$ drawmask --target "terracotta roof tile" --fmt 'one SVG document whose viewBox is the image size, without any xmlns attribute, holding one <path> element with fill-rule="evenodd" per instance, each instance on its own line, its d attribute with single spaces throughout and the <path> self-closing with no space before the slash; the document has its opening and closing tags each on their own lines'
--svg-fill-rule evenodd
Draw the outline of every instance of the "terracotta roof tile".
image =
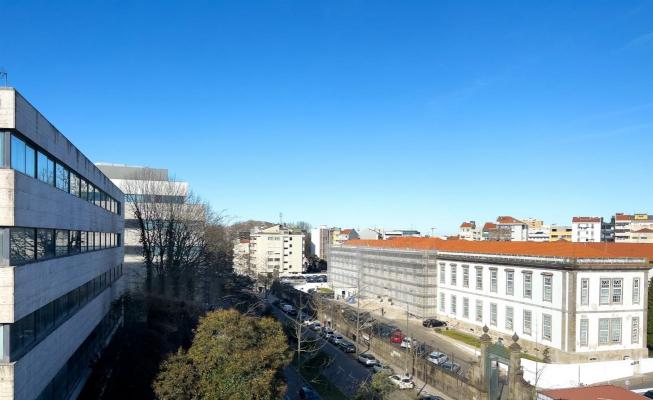
<svg viewBox="0 0 653 400">
<path fill-rule="evenodd" d="M 470 222 L 464 222 L 459 226 L 462 228 L 472 228 L 475 226 Z"/>
<path fill-rule="evenodd" d="M 497 219 L 497 223 L 502 224 L 524 224 L 523 222 L 511 216 L 499 216 Z"/>
<path fill-rule="evenodd" d="M 541 391 L 540 393 L 554 400 L 643 400 L 647 398 L 625 389 L 611 385 L 599 385 L 601 386 L 596 386 L 561 389 L 556 389 Z"/>
<path fill-rule="evenodd" d="M 432 250 L 488 254 L 497 254 L 533 256 L 542 256 L 580 258 L 645 258 L 653 261 L 653 244 L 627 243 L 576 243 L 564 241 L 546 242 L 509 242 L 487 241 L 444 240 L 436 238 L 419 238 L 404 237 L 391 240 L 350 240 L 345 244 L 351 246 L 362 246 L 384 248 L 397 248 L 423 250 Z"/>
<path fill-rule="evenodd" d="M 591 222 L 593 223 L 600 222 L 603 220 L 599 217 L 573 217 L 572 220 L 572 222 L 579 223 L 586 223 Z"/>
<path fill-rule="evenodd" d="M 486 222 L 484 225 L 483 230 L 489 230 L 496 229 L 496 224 L 491 222 Z"/>
</svg>

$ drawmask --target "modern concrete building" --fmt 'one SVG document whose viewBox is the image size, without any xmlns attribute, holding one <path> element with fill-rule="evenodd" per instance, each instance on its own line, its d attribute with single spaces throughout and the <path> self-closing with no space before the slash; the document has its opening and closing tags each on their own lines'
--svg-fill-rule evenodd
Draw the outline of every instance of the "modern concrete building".
<svg viewBox="0 0 653 400">
<path fill-rule="evenodd" d="M 653 243 L 653 235 L 651 235 L 653 228 L 653 215 L 642 213 L 630 215 L 618 213 L 613 217 L 614 227 L 614 241 L 620 243 Z"/>
<path fill-rule="evenodd" d="M 329 273 L 329 282 L 336 296 L 345 297 L 355 294 L 361 287 L 361 297 L 372 300 L 383 298 L 421 318 L 433 317 L 448 320 L 451 327 L 478 334 L 486 324 L 493 334 L 508 339 L 514 332 L 519 335 L 521 345 L 531 354 L 544 358 L 546 351 L 553 361 L 569 362 L 574 361 L 637 359 L 647 356 L 646 337 L 648 271 L 652 267 L 653 245 L 637 244 L 550 242 L 546 243 L 446 240 L 427 238 L 405 238 L 386 241 L 351 241 L 332 249 Z"/>
<path fill-rule="evenodd" d="M 528 241 L 537 242 L 550 242 L 550 226 L 546 225 L 542 225 L 538 227 L 533 229 L 529 228 L 528 233 Z"/>
<path fill-rule="evenodd" d="M 572 231 L 571 242 L 602 242 L 602 225 L 603 221 L 601 217 L 572 217 Z"/>
<path fill-rule="evenodd" d="M 106 163 L 96 163 L 97 168 L 125 193 L 125 221 L 124 244 L 126 254 L 141 256 L 142 252 L 142 246 L 140 242 L 140 228 L 132 207 L 130 203 L 136 201 L 143 203 L 183 203 L 189 191 L 188 183 L 183 181 L 174 181 L 170 177 L 167 169 L 145 167 Z"/>
<path fill-rule="evenodd" d="M 550 226 L 550 236 L 549 238 L 551 242 L 560 241 L 572 241 L 572 226 L 562 226 L 554 224 Z"/>
<path fill-rule="evenodd" d="M 275 225 L 265 229 L 256 228 L 251 232 L 250 239 L 250 260 L 257 276 L 262 275 L 282 276 L 300 274 L 304 272 L 305 262 L 305 256 L 304 252 L 305 242 L 305 237 L 303 231 L 294 229 L 281 225 Z"/>
<path fill-rule="evenodd" d="M 328 249 L 331 243 L 332 239 L 332 228 L 330 228 L 325 225 L 322 225 L 318 228 L 313 228 L 311 231 L 311 245 L 313 254 L 323 260 L 327 260 L 328 253 Z"/>
<path fill-rule="evenodd" d="M 123 193 L 87 158 L 17 91 L 9 88 L 0 88 L 0 377 L 0 399 L 75 399 L 89 374 L 89 366 L 110 339 L 122 317 L 120 306 L 113 301 L 120 295 L 117 282 L 122 276 Z"/>
</svg>

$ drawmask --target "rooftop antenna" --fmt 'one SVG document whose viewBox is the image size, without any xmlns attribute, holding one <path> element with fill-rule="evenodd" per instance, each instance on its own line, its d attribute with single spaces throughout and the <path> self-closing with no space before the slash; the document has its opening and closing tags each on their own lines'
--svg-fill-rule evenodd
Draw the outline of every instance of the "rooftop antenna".
<svg viewBox="0 0 653 400">
<path fill-rule="evenodd" d="M 7 71 L 3 68 L 0 68 L 0 80 L 4 81 L 4 85 L 2 86 L 7 87 L 8 85 L 8 75 Z"/>
</svg>

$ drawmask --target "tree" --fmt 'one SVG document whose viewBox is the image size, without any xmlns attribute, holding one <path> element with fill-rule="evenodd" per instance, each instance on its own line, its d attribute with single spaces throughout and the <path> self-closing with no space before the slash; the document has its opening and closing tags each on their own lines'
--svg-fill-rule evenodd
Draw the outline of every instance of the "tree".
<svg viewBox="0 0 653 400">
<path fill-rule="evenodd" d="M 358 390 L 356 395 L 355 400 L 384 400 L 390 393 L 394 392 L 397 388 L 389 379 L 390 375 L 389 373 L 382 371 L 373 375 L 371 380 L 361 385 Z"/>
<path fill-rule="evenodd" d="M 201 319 L 191 346 L 187 351 L 180 350 L 165 361 L 153 385 L 157 397 L 163 400 L 244 399 L 258 399 L 263 400 L 280 398 L 285 390 L 281 377 L 282 369 L 290 362 L 287 340 L 280 323 L 269 317 L 261 318 L 244 315 L 235 310 L 222 310 L 210 313 Z"/>
</svg>

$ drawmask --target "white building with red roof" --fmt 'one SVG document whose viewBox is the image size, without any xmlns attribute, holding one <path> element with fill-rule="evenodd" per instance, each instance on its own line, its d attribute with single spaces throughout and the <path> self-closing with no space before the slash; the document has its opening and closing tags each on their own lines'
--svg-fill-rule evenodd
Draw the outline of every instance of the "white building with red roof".
<svg viewBox="0 0 653 400">
<path fill-rule="evenodd" d="M 481 240 L 481 230 L 477 228 L 475 221 L 468 221 L 470 222 L 465 221 L 460 225 L 459 230 L 459 239 L 472 241 Z"/>
<path fill-rule="evenodd" d="M 602 217 L 588 217 L 578 216 L 572 218 L 572 242 L 602 242 L 602 224 L 603 220 Z"/>
<path fill-rule="evenodd" d="M 496 221 L 496 225 L 498 237 L 497 240 L 504 241 L 528 241 L 528 224 L 511 216 L 499 216 Z"/>
</svg>

